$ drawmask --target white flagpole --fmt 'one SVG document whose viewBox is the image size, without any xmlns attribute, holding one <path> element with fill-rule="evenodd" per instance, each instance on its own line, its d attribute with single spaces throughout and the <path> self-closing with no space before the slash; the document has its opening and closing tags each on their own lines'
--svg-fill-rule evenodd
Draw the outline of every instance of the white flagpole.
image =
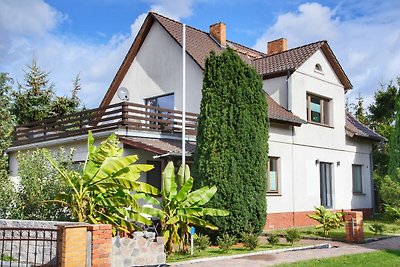
<svg viewBox="0 0 400 267">
<path fill-rule="evenodd" d="M 182 97 L 182 165 L 185 165 L 186 147 L 185 143 L 186 135 L 186 113 L 185 115 L 186 109 L 186 60 L 185 62 L 186 54 L 186 26 L 187 25 L 183 24 L 182 41 L 182 57 L 183 75 L 182 84 L 183 88 Z"/>
</svg>

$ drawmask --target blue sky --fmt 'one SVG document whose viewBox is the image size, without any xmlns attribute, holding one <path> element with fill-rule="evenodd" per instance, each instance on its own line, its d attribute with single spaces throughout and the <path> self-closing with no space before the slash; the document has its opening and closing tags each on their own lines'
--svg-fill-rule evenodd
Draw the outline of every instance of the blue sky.
<svg viewBox="0 0 400 267">
<path fill-rule="evenodd" d="M 0 72 L 8 72 L 16 81 L 23 82 L 23 68 L 35 57 L 42 68 L 51 72 L 51 81 L 55 83 L 58 94 L 68 94 L 75 75 L 80 73 L 83 88 L 80 96 L 87 107 L 97 107 L 114 76 L 148 11 L 152 10 L 200 29 L 207 31 L 210 24 L 221 21 L 227 24 L 227 39 L 264 51 L 267 41 L 286 36 L 290 48 L 323 39 L 327 40 L 353 83 L 354 89 L 349 95 L 352 100 L 360 91 L 367 103 L 371 102 L 374 92 L 382 83 L 386 83 L 400 75 L 400 0 L 384 1 L 338 1 L 328 0 L 324 1 L 276 0 L 261 1 L 251 0 L 244 1 L 226 0 L 70 0 L 0 0 Z"/>
</svg>

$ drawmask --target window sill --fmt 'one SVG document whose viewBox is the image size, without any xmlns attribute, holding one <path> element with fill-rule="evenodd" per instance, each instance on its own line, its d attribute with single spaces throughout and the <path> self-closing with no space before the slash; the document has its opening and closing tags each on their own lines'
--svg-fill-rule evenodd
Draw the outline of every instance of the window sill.
<svg viewBox="0 0 400 267">
<path fill-rule="evenodd" d="M 334 127 L 332 126 L 320 123 L 312 122 L 314 121 L 307 121 L 307 124 L 310 124 L 324 127 L 334 129 Z"/>
<path fill-rule="evenodd" d="M 365 193 L 357 193 L 353 192 L 353 195 L 360 196 L 364 196 L 367 194 Z"/>
<path fill-rule="evenodd" d="M 324 75 L 323 71 L 321 71 L 314 69 L 314 72 L 319 74 Z"/>
<path fill-rule="evenodd" d="M 267 192 L 267 196 L 278 196 L 276 197 L 282 196 L 282 194 L 278 192 L 279 193 Z"/>
</svg>

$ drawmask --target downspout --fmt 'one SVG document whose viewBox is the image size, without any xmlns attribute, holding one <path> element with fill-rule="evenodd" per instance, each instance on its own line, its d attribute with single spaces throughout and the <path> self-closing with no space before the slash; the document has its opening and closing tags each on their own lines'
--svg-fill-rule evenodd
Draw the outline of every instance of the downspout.
<svg viewBox="0 0 400 267">
<path fill-rule="evenodd" d="M 288 69 L 287 73 L 287 77 L 286 81 L 287 85 L 287 110 L 291 111 L 292 109 L 292 102 L 291 85 L 290 72 Z"/>
<path fill-rule="evenodd" d="M 293 228 L 295 225 L 295 187 L 294 182 L 295 184 L 294 171 L 294 127 L 296 126 L 291 126 L 292 138 L 291 152 L 292 156 L 291 163 L 292 161 L 292 211 L 292 222 Z"/>
<path fill-rule="evenodd" d="M 373 164 L 372 149 L 369 155 L 370 159 L 370 173 L 371 191 L 371 197 L 372 211 L 372 215 L 374 216 L 376 211 L 375 204 L 375 197 L 374 188 L 373 171 Z"/>
</svg>

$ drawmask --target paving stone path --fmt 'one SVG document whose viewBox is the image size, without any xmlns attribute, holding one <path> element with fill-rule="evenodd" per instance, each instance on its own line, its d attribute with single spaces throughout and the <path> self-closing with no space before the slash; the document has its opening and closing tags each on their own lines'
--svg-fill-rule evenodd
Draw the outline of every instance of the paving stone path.
<svg viewBox="0 0 400 267">
<path fill-rule="evenodd" d="M 328 241 L 332 246 L 332 248 L 322 249 L 317 249 L 297 251 L 253 256 L 245 256 L 240 258 L 220 260 L 211 260 L 206 262 L 181 264 L 171 264 L 170 267 L 248 267 L 259 267 L 272 266 L 277 264 L 294 262 L 311 259 L 315 259 L 332 257 L 351 254 L 370 252 L 383 249 L 389 249 L 400 250 L 400 237 L 395 237 L 364 244 L 350 244 L 339 242 Z M 315 245 L 323 243 L 328 243 L 319 240 L 303 240 L 304 244 Z"/>
</svg>

